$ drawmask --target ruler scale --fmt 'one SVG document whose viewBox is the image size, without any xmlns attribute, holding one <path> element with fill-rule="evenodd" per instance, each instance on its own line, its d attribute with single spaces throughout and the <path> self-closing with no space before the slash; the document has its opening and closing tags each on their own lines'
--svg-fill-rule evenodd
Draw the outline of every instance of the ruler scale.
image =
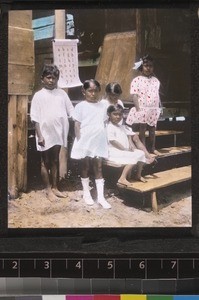
<svg viewBox="0 0 199 300">
<path fill-rule="evenodd" d="M 150 279 L 176 279 L 199 278 L 199 258 L 179 258 L 175 257 L 167 258 L 153 258 L 149 257 L 143 258 L 136 257 L 122 258 L 118 257 L 94 258 L 87 257 L 63 258 L 36 257 L 30 258 L 16 257 L 0 257 L 0 277 L 23 277 L 60 278 L 72 278 L 87 279 L 91 278 L 122 279 L 139 279 L 143 280 Z"/>
</svg>

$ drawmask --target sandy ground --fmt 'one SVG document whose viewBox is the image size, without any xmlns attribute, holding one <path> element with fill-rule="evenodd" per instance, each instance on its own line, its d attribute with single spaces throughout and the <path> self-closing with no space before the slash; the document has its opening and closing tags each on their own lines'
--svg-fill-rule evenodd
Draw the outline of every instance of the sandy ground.
<svg viewBox="0 0 199 300">
<path fill-rule="evenodd" d="M 99 204 L 95 203 L 92 207 L 85 204 L 82 198 L 82 192 L 81 185 L 79 181 L 74 182 L 70 180 L 66 180 L 61 186 L 61 190 L 67 191 L 67 198 L 60 198 L 55 202 L 51 202 L 46 198 L 45 193 L 41 186 L 36 188 L 32 188 L 26 193 L 22 193 L 16 200 L 9 200 L 8 207 L 8 218 L 9 228 L 60 228 L 113 227 L 187 227 L 191 226 L 191 194 L 190 187 L 185 184 L 174 188 L 168 188 L 162 191 L 158 194 L 159 212 L 156 214 L 150 210 L 150 199 L 143 200 L 138 196 L 131 192 L 126 193 L 113 190 L 105 190 L 107 201 L 111 204 L 112 208 L 107 210 L 102 208 Z M 92 191 L 94 198 L 96 194 L 94 187 Z"/>
</svg>

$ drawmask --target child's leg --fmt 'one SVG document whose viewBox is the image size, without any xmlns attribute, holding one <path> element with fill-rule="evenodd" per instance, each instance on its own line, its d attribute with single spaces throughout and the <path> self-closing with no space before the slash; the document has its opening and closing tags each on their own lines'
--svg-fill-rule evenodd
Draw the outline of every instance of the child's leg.
<svg viewBox="0 0 199 300">
<path fill-rule="evenodd" d="M 129 174 L 132 170 L 134 166 L 135 165 L 132 165 L 128 164 L 130 165 L 125 165 L 125 166 L 119 179 L 118 178 L 118 183 L 125 185 L 127 185 L 127 186 L 131 184 L 127 179 L 127 178 Z"/>
<path fill-rule="evenodd" d="M 152 163 L 155 159 L 155 158 L 151 156 L 149 152 L 147 150 L 145 146 L 140 140 L 139 136 L 136 133 L 132 138 L 133 142 L 134 142 L 137 149 L 142 150 L 145 154 L 146 160 L 147 158 L 147 163 Z"/>
<path fill-rule="evenodd" d="M 43 151 L 41 155 L 42 155 L 41 168 L 41 176 L 45 186 L 46 192 L 46 194 L 49 200 L 52 201 L 57 199 L 53 193 L 51 188 L 50 175 L 50 162 L 51 156 L 50 149 L 46 151 Z"/>
<path fill-rule="evenodd" d="M 81 159 L 80 163 L 81 171 L 81 177 L 84 178 L 88 178 L 89 176 L 90 159 L 89 157 L 88 157 L 83 158 L 85 159 Z"/>
<path fill-rule="evenodd" d="M 142 182 L 146 182 L 146 180 L 142 177 L 142 173 L 143 167 L 145 163 L 144 163 L 140 161 L 137 163 L 137 173 L 135 179 Z"/>
<path fill-rule="evenodd" d="M 90 159 L 91 158 L 87 157 L 81 160 L 81 179 L 83 190 L 83 198 L 86 204 L 91 205 L 95 204 L 91 196 L 90 192 L 89 179 L 88 175 L 89 173 Z"/>
<path fill-rule="evenodd" d="M 60 145 L 55 145 L 50 149 L 51 155 L 51 167 L 50 172 L 51 170 L 52 184 L 52 190 L 54 194 L 58 197 L 60 197 L 62 198 L 67 196 L 65 195 L 58 190 L 57 185 L 58 181 L 59 167 L 59 155 L 61 147 Z"/>
<path fill-rule="evenodd" d="M 147 129 L 147 124 L 144 124 L 140 123 L 139 126 L 139 137 L 141 141 L 145 146 L 146 144 L 146 140 L 145 133 Z"/>
<path fill-rule="evenodd" d="M 155 134 L 155 126 L 149 126 L 149 145 L 150 153 L 156 154 L 160 154 L 159 153 L 156 149 L 155 151 L 155 137 L 156 139 Z"/>
<path fill-rule="evenodd" d="M 95 177 L 95 180 L 97 192 L 97 202 L 102 205 L 103 208 L 107 209 L 111 208 L 111 206 L 106 200 L 104 197 L 104 180 L 102 174 L 102 158 L 93 158 L 93 169 Z"/>
</svg>

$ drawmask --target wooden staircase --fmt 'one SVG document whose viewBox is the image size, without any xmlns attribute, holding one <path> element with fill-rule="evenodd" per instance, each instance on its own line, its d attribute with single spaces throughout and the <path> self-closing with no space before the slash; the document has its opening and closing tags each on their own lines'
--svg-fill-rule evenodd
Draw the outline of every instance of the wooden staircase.
<svg viewBox="0 0 199 300">
<path fill-rule="evenodd" d="M 146 183 L 138 182 L 132 180 L 132 186 L 126 186 L 118 184 L 117 181 L 121 173 L 123 166 L 119 165 L 109 162 L 104 162 L 104 169 L 105 179 L 107 183 L 107 187 L 112 188 L 117 186 L 120 193 L 131 192 L 132 202 L 133 200 L 133 195 L 140 196 L 140 200 L 144 200 L 142 199 L 150 193 L 151 204 L 152 210 L 157 213 L 158 209 L 158 203 L 157 198 L 156 191 L 172 186 L 176 185 L 183 182 L 187 182 L 191 180 L 191 149 L 190 145 L 183 145 L 183 140 L 187 142 L 187 139 L 183 137 L 184 131 L 180 130 L 167 130 L 161 130 L 156 132 L 156 143 L 159 147 L 158 146 L 158 150 L 160 154 L 157 158 L 157 163 L 150 165 L 145 165 L 143 172 L 143 175 L 147 181 Z M 169 146 L 164 146 L 169 143 Z M 168 135 L 170 138 L 168 141 Z"/>
</svg>

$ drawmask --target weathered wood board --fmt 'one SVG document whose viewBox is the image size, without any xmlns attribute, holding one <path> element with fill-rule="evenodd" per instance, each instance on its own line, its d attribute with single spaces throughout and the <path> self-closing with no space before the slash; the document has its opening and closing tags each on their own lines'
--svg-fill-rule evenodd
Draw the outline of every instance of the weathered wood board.
<svg viewBox="0 0 199 300">
<path fill-rule="evenodd" d="M 102 48 L 102 50 L 95 78 L 99 81 L 102 87 L 102 94 L 104 94 L 104 89 L 107 83 L 115 81 L 121 85 L 123 91 L 122 98 L 124 100 L 129 100 L 130 96 L 130 83 L 133 77 L 133 71 L 132 69 L 134 65 L 136 54 L 136 34 L 134 30 L 133 32 L 112 33 L 105 36 Z"/>
<path fill-rule="evenodd" d="M 33 90 L 34 80 L 34 74 L 35 70 L 34 63 L 34 37 L 32 27 L 32 13 L 29 11 L 23 11 L 25 12 L 9 13 L 8 44 L 8 95 L 31 95 Z"/>
<path fill-rule="evenodd" d="M 22 191 L 26 191 L 27 187 L 27 132 L 28 128 L 27 123 L 28 119 L 27 115 L 29 95 L 32 95 L 34 80 L 34 40 L 32 26 L 32 11 L 14 11 L 9 13 L 8 51 L 8 190 L 11 198 L 15 198 L 18 197 L 18 192 Z"/>
<path fill-rule="evenodd" d="M 132 185 L 128 186 L 123 186 L 119 184 L 117 184 L 119 188 L 124 188 L 130 190 L 139 192 L 143 193 L 155 190 L 185 181 L 190 180 L 191 178 L 191 166 L 186 166 L 184 167 L 176 168 L 169 170 L 161 172 L 155 173 L 152 175 L 146 175 L 144 178 L 148 181 L 144 183 L 136 181 L 137 182 L 132 182 Z"/>
</svg>

